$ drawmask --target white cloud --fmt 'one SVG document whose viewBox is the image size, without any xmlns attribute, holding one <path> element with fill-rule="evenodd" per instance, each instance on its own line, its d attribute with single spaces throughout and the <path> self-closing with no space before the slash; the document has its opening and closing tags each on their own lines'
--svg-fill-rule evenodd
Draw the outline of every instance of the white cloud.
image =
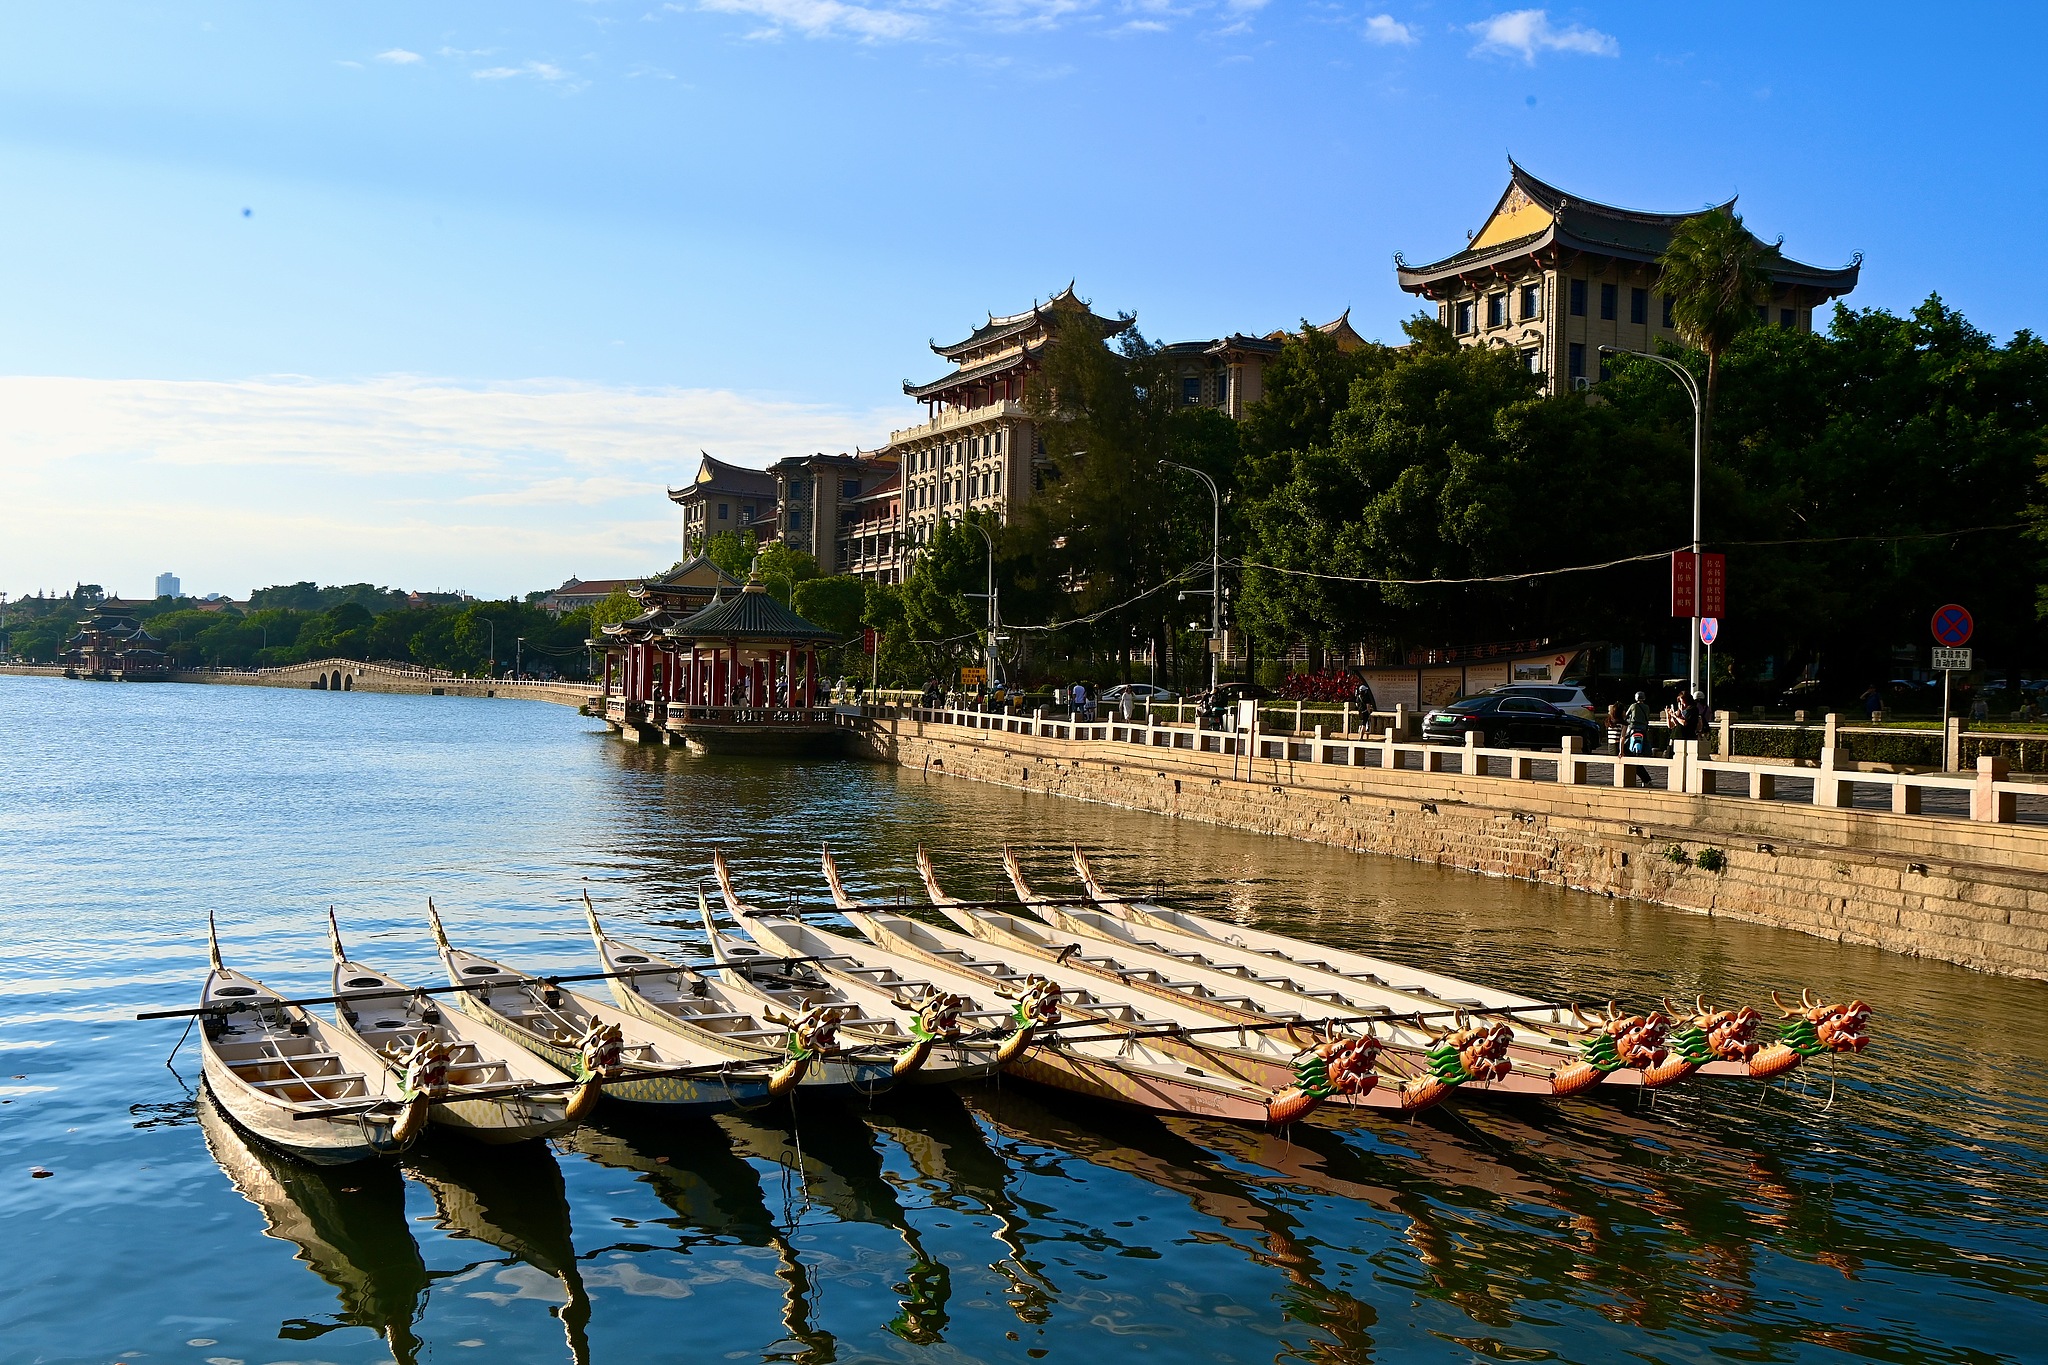
<svg viewBox="0 0 2048 1365">
<path fill-rule="evenodd" d="M 376 60 L 388 63 L 402 65 L 418 63 L 422 60 L 421 54 L 400 48 L 395 48 L 376 54 Z"/>
<path fill-rule="evenodd" d="M 500 80 L 528 76 L 544 82 L 553 83 L 568 81 L 572 78 L 570 73 L 551 63 L 530 60 L 518 66 L 502 66 L 478 69 L 471 73 L 474 78 L 484 80 Z"/>
<path fill-rule="evenodd" d="M 566 576 L 642 572 L 675 559 L 679 527 L 664 491 L 693 475 L 700 449 L 755 468 L 794 451 L 841 450 L 879 439 L 902 415 L 891 409 L 859 413 L 717 390 L 615 388 L 553 381 L 476 385 L 400 376 L 350 382 L 281 377 L 225 382 L 0 377 L 0 467 L 8 471 L 10 532 L 0 540 L 0 584 L 10 593 L 86 580 L 137 591 L 169 564 L 196 590 L 240 593 L 277 580 L 376 581 L 413 586 L 454 585 L 494 594 L 551 586 Z"/>
<path fill-rule="evenodd" d="M 867 41 L 905 39 L 920 35 L 927 26 L 924 16 L 891 6 L 869 6 L 845 3 L 841 0 L 700 0 L 700 8 L 711 12 L 749 16 L 765 20 L 767 25 L 753 36 L 774 36 L 791 29 L 807 37 L 848 36 Z"/>
<path fill-rule="evenodd" d="M 1553 51 L 1610 57 L 1619 56 L 1618 41 L 1609 34 L 1577 25 L 1557 27 L 1552 24 L 1545 9 L 1527 9 L 1500 13 L 1467 28 L 1480 38 L 1473 53 L 1517 56 L 1532 65 L 1540 51 Z"/>
<path fill-rule="evenodd" d="M 1391 15 L 1385 13 L 1369 17 L 1366 21 L 1364 37 L 1370 42 L 1383 45 L 1413 46 L 1420 40 L 1413 28 L 1394 19 Z"/>
</svg>

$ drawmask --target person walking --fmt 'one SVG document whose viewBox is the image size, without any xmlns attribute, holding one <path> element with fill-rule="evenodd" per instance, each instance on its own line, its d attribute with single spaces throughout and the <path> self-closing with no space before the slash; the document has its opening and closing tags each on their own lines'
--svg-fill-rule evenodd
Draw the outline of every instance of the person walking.
<svg viewBox="0 0 2048 1365">
<path fill-rule="evenodd" d="M 1087 689 L 1085 683 L 1077 680 L 1072 685 L 1070 691 L 1070 706 L 1072 718 L 1078 721 L 1084 719 L 1087 700 Z"/>
<path fill-rule="evenodd" d="M 1869 722 L 1874 725 L 1881 720 L 1884 707 L 1884 699 L 1878 684 L 1873 681 L 1859 699 L 1866 711 Z"/>
<path fill-rule="evenodd" d="M 1625 723 L 1620 703 L 1616 701 L 1609 704 L 1605 720 L 1607 745 L 1617 754 L 1622 753 L 1625 734 Z"/>
<path fill-rule="evenodd" d="M 1649 727 L 1651 714 L 1646 694 L 1638 690 L 1623 717 L 1624 734 L 1623 749 L 1628 754 L 1636 756 L 1648 755 L 1649 749 Z M 1647 788 L 1653 785 L 1645 767 L 1631 765 L 1627 770 L 1627 783 Z"/>
</svg>

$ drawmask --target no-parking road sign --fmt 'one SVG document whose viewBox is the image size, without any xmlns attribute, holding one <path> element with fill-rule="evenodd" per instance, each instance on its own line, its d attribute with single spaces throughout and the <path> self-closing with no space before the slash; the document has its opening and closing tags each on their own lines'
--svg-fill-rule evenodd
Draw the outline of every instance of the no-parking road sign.
<svg viewBox="0 0 2048 1365">
<path fill-rule="evenodd" d="M 1967 644 L 1973 634 L 1974 624 L 1971 613 L 1959 604 L 1946 604 L 1938 609 L 1932 618 L 1931 627 L 1935 640 L 1944 646 L 1959 647 Z"/>
</svg>

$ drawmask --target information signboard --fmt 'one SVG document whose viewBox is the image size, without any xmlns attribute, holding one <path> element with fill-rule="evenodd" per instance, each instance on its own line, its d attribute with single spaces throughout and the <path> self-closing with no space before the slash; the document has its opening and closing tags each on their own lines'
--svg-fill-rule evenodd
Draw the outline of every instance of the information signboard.
<svg viewBox="0 0 2048 1365">
<path fill-rule="evenodd" d="M 1691 551 L 1675 551 L 1672 556 L 1672 615 L 1679 617 L 1725 617 L 1726 597 L 1726 556 L 1718 553 L 1705 553 L 1695 556 Z"/>
<path fill-rule="evenodd" d="M 1938 646 L 1933 648 L 1931 668 L 1940 671 L 1972 671 L 1973 649 L 1966 647 L 1948 647 Z"/>
<path fill-rule="evenodd" d="M 983 668 L 969 668 L 963 667 L 960 671 L 960 681 L 962 687 L 973 687 L 983 684 L 987 679 L 987 671 Z"/>
</svg>

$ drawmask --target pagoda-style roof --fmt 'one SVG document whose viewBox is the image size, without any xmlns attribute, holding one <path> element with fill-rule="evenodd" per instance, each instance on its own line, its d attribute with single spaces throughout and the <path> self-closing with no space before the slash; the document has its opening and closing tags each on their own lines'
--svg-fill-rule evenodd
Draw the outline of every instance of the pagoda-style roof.
<svg viewBox="0 0 2048 1365">
<path fill-rule="evenodd" d="M 772 495 L 775 487 L 775 477 L 766 471 L 717 459 L 700 450 L 700 465 L 690 484 L 667 490 L 670 500 L 679 502 L 701 494 L 707 485 L 722 485 L 735 492 Z"/>
<path fill-rule="evenodd" d="M 839 641 L 838 634 L 815 625 L 775 599 L 764 586 L 754 581 L 733 597 L 716 597 L 708 606 L 664 632 L 670 638 L 678 641 L 735 642 L 801 644 L 827 644 Z"/>
<path fill-rule="evenodd" d="M 665 573 L 643 580 L 628 590 L 630 596 L 643 600 L 715 594 L 722 589 L 736 589 L 741 586 L 740 581 L 727 573 L 705 555 L 700 554 L 678 563 Z"/>
<path fill-rule="evenodd" d="M 964 355 L 1028 333 L 1035 327 L 1041 326 L 1056 313 L 1079 314 L 1093 321 L 1104 337 L 1114 335 L 1131 325 L 1131 320 L 1106 317 L 1097 314 L 1074 293 L 1074 282 L 1070 281 L 1069 285 L 1042 304 L 1036 302 L 1026 311 L 1000 317 L 990 313 L 986 323 L 976 329 L 964 340 L 948 345 L 930 344 L 930 349 L 944 358 L 957 361 Z"/>
<path fill-rule="evenodd" d="M 1482 227 L 1461 251 L 1430 264 L 1412 266 L 1397 252 L 1397 279 L 1402 290 L 1431 297 L 1468 288 L 1472 279 L 1496 272 L 1517 274 L 1531 257 L 1550 265 L 1580 254 L 1650 264 L 1662 255 L 1679 225 L 1703 212 L 1733 212 L 1735 199 L 1689 211 L 1659 212 L 1629 209 L 1576 198 L 1530 174 L 1510 158 L 1510 182 Z M 1825 299 L 1848 293 L 1858 283 L 1860 254 L 1848 266 L 1837 268 L 1808 265 L 1785 257 L 1772 275 L 1777 285 L 1802 289 Z"/>
<path fill-rule="evenodd" d="M 1033 366 L 1047 343 L 1041 338 L 992 360 L 957 370 L 936 380 L 923 384 L 904 381 L 903 390 L 906 395 L 920 400 L 960 388 L 987 382 Z"/>
</svg>

